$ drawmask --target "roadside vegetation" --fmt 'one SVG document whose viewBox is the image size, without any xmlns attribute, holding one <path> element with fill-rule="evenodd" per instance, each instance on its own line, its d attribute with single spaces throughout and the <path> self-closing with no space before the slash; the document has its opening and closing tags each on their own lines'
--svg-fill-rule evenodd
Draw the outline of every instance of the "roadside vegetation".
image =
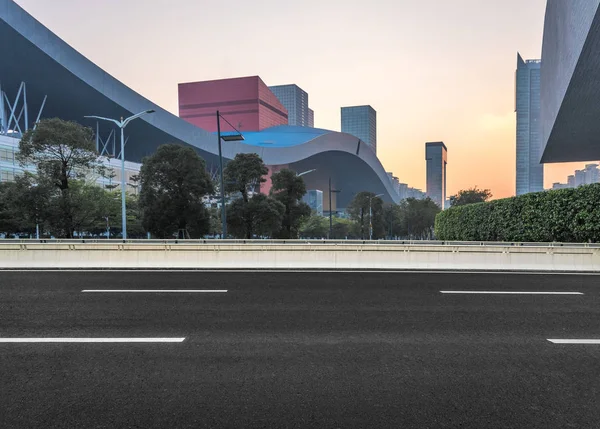
<svg viewBox="0 0 600 429">
<path fill-rule="evenodd" d="M 521 242 L 561 242 L 565 243 L 600 242 L 600 183 L 571 189 L 555 190 L 524 195 L 511 198 L 482 203 L 453 207 L 437 215 L 435 223 L 435 234 L 438 239 L 449 241 L 498 241 Z"/>
<path fill-rule="evenodd" d="M 35 237 L 37 229 L 44 238 L 102 237 L 119 238 L 121 231 L 121 194 L 116 177 L 121 173 L 103 165 L 96 150 L 92 130 L 73 122 L 50 119 L 41 121 L 36 128 L 25 133 L 20 143 L 18 160 L 22 166 L 36 166 L 37 174 L 26 173 L 17 177 L 15 181 L 0 183 L 0 235 L 7 237 Z M 344 214 L 334 214 L 331 220 L 314 212 L 303 200 L 307 190 L 303 179 L 292 170 L 284 169 L 271 176 L 272 185 L 268 194 L 261 193 L 261 184 L 265 182 L 268 170 L 258 154 L 239 154 L 225 165 L 224 174 L 228 235 L 233 238 L 324 239 L 432 239 L 435 216 L 441 211 L 431 200 L 408 199 L 398 205 L 386 203 L 378 196 L 368 192 L 361 192 L 353 196 Z M 153 155 L 143 159 L 140 174 L 128 180 L 129 189 L 126 195 L 128 238 L 145 238 L 149 235 L 160 239 L 221 237 L 221 211 L 217 203 L 221 185 L 208 174 L 205 161 L 192 148 L 174 144 L 162 145 Z M 103 186 L 96 184 L 102 178 Z"/>
</svg>

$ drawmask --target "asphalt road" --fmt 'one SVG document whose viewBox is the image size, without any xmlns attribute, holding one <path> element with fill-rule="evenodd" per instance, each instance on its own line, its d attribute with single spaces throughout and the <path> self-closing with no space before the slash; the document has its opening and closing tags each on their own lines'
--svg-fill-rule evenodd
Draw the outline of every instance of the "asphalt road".
<svg viewBox="0 0 600 429">
<path fill-rule="evenodd" d="M 186 337 L 182 343 L 38 343 L 28 344 L 0 343 L 0 428 L 493 428 L 600 428 L 600 345 L 556 345 L 546 339 L 600 339 L 600 276 L 488 274 L 346 273 L 294 273 L 0 272 L 0 339 L 61 337 L 65 338 Z M 85 289 L 228 289 L 227 293 L 168 294 L 140 293 L 81 293 Z M 576 291 L 584 295 L 442 295 L 441 290 L 488 291 Z"/>
</svg>

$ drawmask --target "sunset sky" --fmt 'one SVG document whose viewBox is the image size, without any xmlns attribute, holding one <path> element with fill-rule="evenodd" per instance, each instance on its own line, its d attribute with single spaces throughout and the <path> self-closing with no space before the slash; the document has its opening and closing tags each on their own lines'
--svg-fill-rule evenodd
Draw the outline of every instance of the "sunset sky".
<svg viewBox="0 0 600 429">
<path fill-rule="evenodd" d="M 387 171 L 392 171 L 402 181 L 418 188 L 425 188 L 425 142 L 443 140 L 449 149 L 448 176 L 448 194 L 475 185 L 491 189 L 495 197 L 512 196 L 515 191 L 515 135 L 514 84 L 517 50 L 527 59 L 540 57 L 546 0 L 305 0 L 301 2 L 283 2 L 279 0 L 233 0 L 226 2 L 196 0 L 16 0 L 32 15 L 91 60 L 135 90 L 177 115 L 177 83 L 253 75 L 259 75 L 269 85 L 295 83 L 309 93 L 309 104 L 315 112 L 315 126 L 340 131 L 340 106 L 371 104 L 378 112 L 378 155 Z M 545 180 L 546 187 L 557 181 L 566 182 L 566 176 L 585 163 L 546 165 Z"/>
</svg>

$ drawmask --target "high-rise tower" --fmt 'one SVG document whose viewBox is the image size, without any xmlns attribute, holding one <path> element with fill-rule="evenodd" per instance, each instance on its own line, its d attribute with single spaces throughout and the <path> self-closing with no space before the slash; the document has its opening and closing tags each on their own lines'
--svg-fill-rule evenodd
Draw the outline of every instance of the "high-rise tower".
<svg viewBox="0 0 600 429">
<path fill-rule="evenodd" d="M 431 142 L 426 144 L 427 178 L 427 197 L 431 198 L 441 209 L 445 209 L 446 197 L 446 180 L 447 158 L 447 148 L 443 142 Z"/>
<path fill-rule="evenodd" d="M 541 107 L 541 73 L 541 60 L 524 60 L 518 53 L 516 77 L 516 104 L 515 108 L 517 117 L 516 124 L 516 194 L 521 195 L 533 192 L 539 192 L 544 190 L 544 169 L 540 161 L 542 153 L 541 119 L 540 115 Z"/>
<path fill-rule="evenodd" d="M 369 105 L 364 106 L 342 107 L 341 110 L 341 131 L 355 136 L 371 147 L 376 154 L 377 146 L 377 134 L 376 111 Z"/>
<path fill-rule="evenodd" d="M 294 126 L 312 127 L 311 122 L 311 113 L 309 106 L 308 93 L 303 90 L 295 84 L 290 84 L 288 85 L 270 86 L 269 88 L 272 92 L 286 109 L 288 113 L 288 124 Z"/>
</svg>

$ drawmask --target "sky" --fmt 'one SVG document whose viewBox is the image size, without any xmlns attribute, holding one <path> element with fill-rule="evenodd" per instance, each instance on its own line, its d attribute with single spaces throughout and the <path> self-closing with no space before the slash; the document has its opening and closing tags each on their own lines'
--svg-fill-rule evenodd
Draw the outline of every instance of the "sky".
<svg viewBox="0 0 600 429">
<path fill-rule="evenodd" d="M 378 156 L 385 168 L 413 187 L 425 189 L 425 141 L 444 141 L 448 149 L 448 195 L 473 186 L 490 189 L 496 199 L 515 194 L 515 145 L 514 80 L 518 51 L 528 60 L 541 57 L 545 0 L 310 0 L 283 2 L 279 0 L 231 0 L 226 2 L 198 0 L 15 0 L 28 12 L 81 53 L 125 84 L 174 114 L 178 114 L 177 83 L 243 76 L 259 75 L 267 85 L 296 84 L 309 93 L 309 105 L 315 112 L 315 127 L 340 131 L 340 107 L 369 104 L 377 111 L 378 131 Z M 546 165 L 544 186 L 549 187 L 555 182 L 566 182 L 566 177 L 585 163 Z"/>
</svg>

